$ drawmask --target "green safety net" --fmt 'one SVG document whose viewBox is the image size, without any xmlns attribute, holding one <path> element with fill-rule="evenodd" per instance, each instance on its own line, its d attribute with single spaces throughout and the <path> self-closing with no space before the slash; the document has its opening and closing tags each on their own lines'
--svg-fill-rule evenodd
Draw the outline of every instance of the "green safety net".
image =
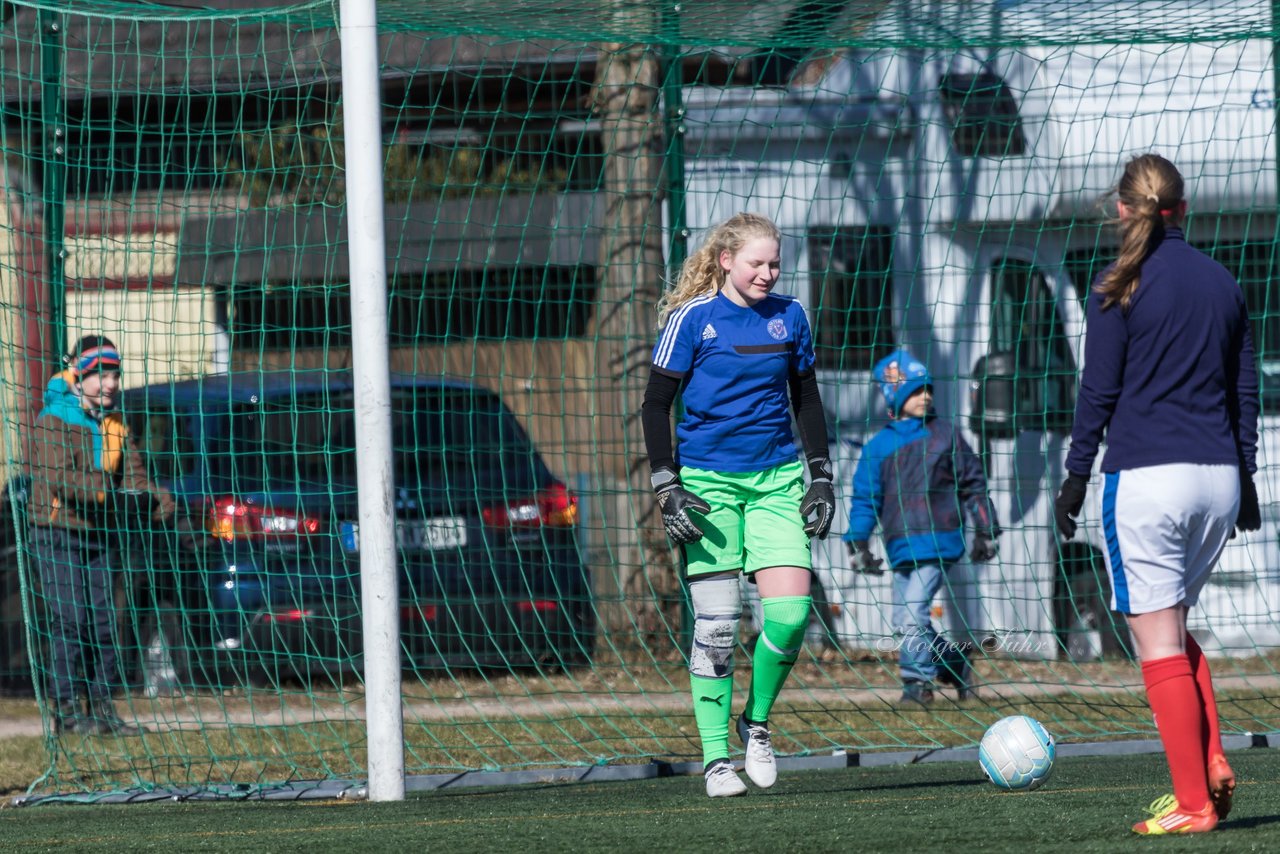
<svg viewBox="0 0 1280 854">
<path fill-rule="evenodd" d="M 1189 184 L 1188 237 L 1238 277 L 1252 311 L 1263 393 L 1259 487 L 1264 528 L 1232 540 L 1190 621 L 1214 668 L 1227 735 L 1276 729 L 1280 601 L 1275 440 L 1276 95 L 1272 4 L 1237 2 L 733 2 L 391 2 L 378 2 L 395 496 L 407 775 L 701 760 L 685 668 L 691 625 L 679 560 L 655 515 L 638 419 L 664 284 L 710 224 L 745 209 L 771 216 L 783 231 L 783 291 L 797 294 L 810 313 L 841 507 L 831 537 L 813 543 L 813 613 L 803 652 L 770 720 L 779 753 L 797 755 L 970 746 L 997 717 L 1031 713 L 1062 742 L 1155 736 L 1126 629 L 1111 612 L 1098 513 L 1091 499 L 1073 543 L 1053 537 L 1051 499 L 1062 478 L 1082 352 L 1084 296 L 1117 247 L 1107 195 L 1128 156 L 1154 150 L 1178 163 Z M 0 677 L 8 693 L 36 698 L 41 770 L 13 786 L 83 797 L 173 791 L 245 796 L 288 783 L 362 780 L 367 770 L 359 573 L 356 407 L 347 219 L 345 157 L 337 2 L 96 3 L 5 3 L 0 35 L 4 207 L 0 209 L 0 379 L 5 499 Z M 978 449 L 1004 532 L 995 561 L 953 566 L 932 615 L 948 639 L 970 650 L 978 698 L 958 702 L 945 686 L 929 710 L 901 709 L 890 575 L 853 573 L 840 538 L 859 450 L 886 419 L 869 367 L 899 345 L 929 362 L 939 407 Z M 145 474 L 179 497 L 179 519 L 161 523 L 144 508 L 113 516 L 112 604 L 103 611 L 119 656 L 108 680 L 121 719 L 147 729 L 141 736 L 53 731 L 50 690 L 55 600 L 29 510 L 51 473 L 29 465 L 41 397 L 72 341 L 97 332 L 114 339 L 125 360 L 122 410 Z M 746 583 L 734 711 L 744 696 L 761 607 Z"/>
</svg>

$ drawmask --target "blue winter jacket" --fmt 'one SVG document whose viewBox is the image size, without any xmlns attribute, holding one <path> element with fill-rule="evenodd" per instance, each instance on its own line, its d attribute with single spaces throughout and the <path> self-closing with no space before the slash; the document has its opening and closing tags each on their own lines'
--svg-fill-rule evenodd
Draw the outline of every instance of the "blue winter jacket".
<svg viewBox="0 0 1280 854">
<path fill-rule="evenodd" d="M 999 531 L 995 511 L 987 495 L 987 485 L 979 459 L 965 440 L 947 420 L 933 416 L 892 420 L 865 445 L 854 475 L 849 525 L 845 541 L 867 541 L 879 522 L 890 566 L 898 569 L 926 563 L 950 563 L 961 559 L 966 549 L 962 516 L 967 512 L 976 531 L 996 537 Z"/>
</svg>

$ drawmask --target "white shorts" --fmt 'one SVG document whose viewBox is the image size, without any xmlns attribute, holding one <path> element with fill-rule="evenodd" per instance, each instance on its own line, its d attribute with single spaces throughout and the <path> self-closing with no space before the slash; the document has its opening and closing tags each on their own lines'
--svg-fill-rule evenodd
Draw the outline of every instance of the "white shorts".
<svg viewBox="0 0 1280 854">
<path fill-rule="evenodd" d="M 1169 464 L 1105 473 L 1101 507 L 1101 519 L 1106 542 L 1106 558 L 1112 584 L 1111 609 L 1127 614 L 1143 614 L 1179 605 L 1194 606 L 1233 529 L 1240 502 L 1239 473 L 1235 466 L 1219 465 Z"/>
</svg>

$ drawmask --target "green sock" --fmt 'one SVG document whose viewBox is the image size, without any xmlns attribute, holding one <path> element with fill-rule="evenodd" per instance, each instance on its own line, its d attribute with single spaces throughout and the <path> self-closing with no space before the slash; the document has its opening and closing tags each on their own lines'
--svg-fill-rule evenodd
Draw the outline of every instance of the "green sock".
<svg viewBox="0 0 1280 854">
<path fill-rule="evenodd" d="M 754 649 L 751 684 L 745 711 L 746 717 L 753 722 L 765 724 L 784 682 L 795 664 L 807 629 L 812 600 L 808 595 L 769 598 L 762 601 L 763 627 Z"/>
<path fill-rule="evenodd" d="M 695 719 L 702 745 L 704 765 L 718 759 L 727 759 L 729 755 L 729 725 L 732 701 L 732 677 L 710 678 L 690 674 Z"/>
</svg>

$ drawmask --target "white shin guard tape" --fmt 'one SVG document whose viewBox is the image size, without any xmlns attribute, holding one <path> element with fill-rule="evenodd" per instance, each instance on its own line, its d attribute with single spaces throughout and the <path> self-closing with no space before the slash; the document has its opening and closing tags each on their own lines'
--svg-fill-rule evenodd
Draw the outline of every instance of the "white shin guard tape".
<svg viewBox="0 0 1280 854">
<path fill-rule="evenodd" d="M 739 577 L 735 576 L 723 576 L 691 581 L 689 587 L 694 614 L 693 641 L 689 662 L 689 670 L 693 675 L 708 678 L 720 678 L 730 675 L 733 670 L 733 657 L 737 642 L 742 606 Z"/>
</svg>

